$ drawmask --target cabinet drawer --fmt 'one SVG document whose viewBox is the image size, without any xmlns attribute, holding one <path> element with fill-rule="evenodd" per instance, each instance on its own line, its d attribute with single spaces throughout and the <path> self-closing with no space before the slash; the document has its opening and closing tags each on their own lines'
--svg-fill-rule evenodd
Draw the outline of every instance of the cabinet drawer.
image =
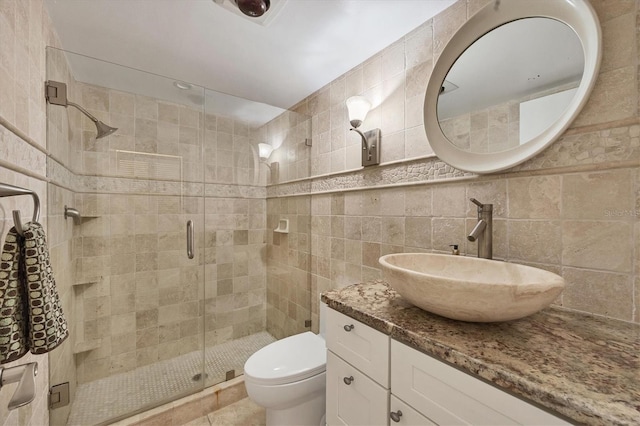
<svg viewBox="0 0 640 426">
<path fill-rule="evenodd" d="M 392 394 L 390 397 L 390 425 L 409 426 L 438 426 L 427 418 Z M 395 417 L 398 421 L 394 420 L 394 417 L 391 417 L 392 413 L 399 417 Z"/>
<path fill-rule="evenodd" d="M 328 426 L 343 425 L 388 425 L 388 390 L 376 383 L 354 367 L 349 364 L 330 351 L 327 351 L 327 378 L 326 401 L 327 407 L 326 418 Z"/>
<path fill-rule="evenodd" d="M 550 425 L 568 425 L 570 424 L 532 405 L 483 382 L 446 364 L 396 341 L 391 341 L 391 352 L 392 375 L 391 384 L 393 393 L 419 411 L 437 424 L 458 425 L 508 425 L 527 424 Z"/>
<path fill-rule="evenodd" d="M 332 309 L 327 309 L 326 332 L 327 348 L 351 364 L 356 366 L 363 372 L 385 388 L 389 388 L 389 336 Z"/>
</svg>

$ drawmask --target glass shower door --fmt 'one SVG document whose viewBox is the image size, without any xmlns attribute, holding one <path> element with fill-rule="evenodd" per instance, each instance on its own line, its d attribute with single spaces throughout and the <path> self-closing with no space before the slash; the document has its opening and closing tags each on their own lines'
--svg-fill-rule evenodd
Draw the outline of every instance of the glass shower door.
<svg viewBox="0 0 640 426">
<path fill-rule="evenodd" d="M 156 406 L 202 389 L 204 385 L 204 182 L 203 178 L 204 90 L 193 85 L 177 84 L 174 80 L 59 50 L 48 48 L 47 53 L 47 79 L 66 84 L 68 100 L 79 104 L 98 120 L 119 129 L 109 136 L 98 139 L 94 122 L 76 108 L 47 104 L 48 186 L 48 214 L 52 260 L 71 334 L 67 342 L 50 354 L 50 385 L 69 384 L 56 389 L 69 395 L 69 404 L 51 408 L 50 424 L 103 424 Z M 187 224 L 190 220 L 193 225 L 193 259 L 187 254 Z M 83 218 L 76 221 L 64 217 L 64 205 L 78 209 Z M 72 70 L 83 70 L 74 76 Z"/>
</svg>

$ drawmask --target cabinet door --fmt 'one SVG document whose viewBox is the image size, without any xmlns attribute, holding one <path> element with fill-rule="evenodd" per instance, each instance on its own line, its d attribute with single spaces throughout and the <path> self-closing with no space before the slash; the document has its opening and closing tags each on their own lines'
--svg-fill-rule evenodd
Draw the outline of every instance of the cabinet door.
<svg viewBox="0 0 640 426">
<path fill-rule="evenodd" d="M 332 309 L 327 309 L 326 332 L 327 348 L 374 380 L 385 388 L 389 388 L 389 336 L 382 333 L 362 323 Z"/>
<path fill-rule="evenodd" d="M 390 381 L 393 393 L 436 423 L 450 425 L 517 425 L 522 424 L 545 425 L 570 425 L 561 419 L 455 368 L 396 341 L 391 341 L 392 376 Z"/>
<path fill-rule="evenodd" d="M 327 405 L 326 421 L 328 426 L 346 425 L 379 426 L 388 425 L 388 390 L 382 387 L 365 375 L 330 351 L 327 351 L 327 367 L 326 371 L 327 377 L 326 401 Z"/>
<path fill-rule="evenodd" d="M 439 426 L 427 418 L 392 394 L 390 398 L 390 426 L 398 425 L 399 426 Z"/>
</svg>

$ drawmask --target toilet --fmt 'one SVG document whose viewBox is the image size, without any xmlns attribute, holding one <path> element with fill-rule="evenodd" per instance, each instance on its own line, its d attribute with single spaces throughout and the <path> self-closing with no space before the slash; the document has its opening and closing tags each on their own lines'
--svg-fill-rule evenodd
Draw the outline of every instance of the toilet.
<svg viewBox="0 0 640 426">
<path fill-rule="evenodd" d="M 325 424 L 326 348 L 324 337 L 324 321 L 326 305 L 321 302 L 320 311 L 320 334 L 317 335 L 309 331 L 288 337 L 267 345 L 250 356 L 244 367 L 244 380 L 249 398 L 257 404 L 266 408 L 266 426 L 317 426 Z"/>
</svg>

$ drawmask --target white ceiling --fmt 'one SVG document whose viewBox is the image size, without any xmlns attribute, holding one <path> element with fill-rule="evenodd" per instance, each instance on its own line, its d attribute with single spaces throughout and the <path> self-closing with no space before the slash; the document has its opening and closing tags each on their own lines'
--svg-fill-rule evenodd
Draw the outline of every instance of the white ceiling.
<svg viewBox="0 0 640 426">
<path fill-rule="evenodd" d="M 287 0 L 264 25 L 239 16 L 209 0 L 46 0 L 45 4 L 65 50 L 185 81 L 221 92 L 283 108 L 290 107 L 387 46 L 452 4 L 454 0 Z M 116 88 L 108 72 L 98 73 L 84 61 L 70 59 L 72 70 L 77 80 Z M 135 87 L 137 82 L 128 82 Z"/>
</svg>

